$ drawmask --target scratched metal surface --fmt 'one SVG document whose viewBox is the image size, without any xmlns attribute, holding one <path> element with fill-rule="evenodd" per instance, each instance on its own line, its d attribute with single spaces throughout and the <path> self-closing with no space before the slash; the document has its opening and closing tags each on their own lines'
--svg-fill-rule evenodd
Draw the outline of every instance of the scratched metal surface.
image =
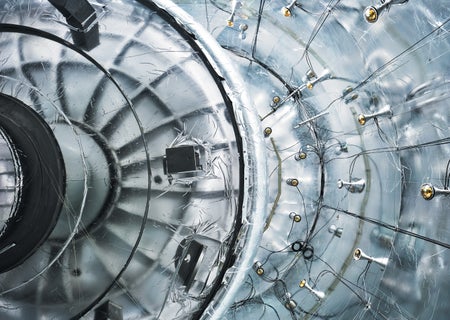
<svg viewBox="0 0 450 320">
<path fill-rule="evenodd" d="M 450 67 L 450 11 L 447 1 L 352 1 L 348 0 L 288 1 L 161 0 L 157 1 L 93 1 L 100 32 L 100 45 L 82 54 L 62 41 L 46 40 L 42 34 L 28 35 L 20 26 L 46 31 L 72 43 L 70 31 L 63 16 L 45 1 L 0 1 L 1 22 L 18 25 L 18 31 L 0 29 L 0 92 L 17 97 L 38 111 L 53 129 L 64 154 L 69 175 L 66 208 L 49 240 L 20 267 L 0 275 L 0 314 L 2 319 L 36 319 L 95 318 L 96 306 L 108 300 L 119 306 L 125 319 L 447 319 L 450 287 L 449 259 L 450 237 L 449 207 L 450 111 L 448 106 Z M 190 145 L 199 150 L 203 167 L 192 174 L 168 175 L 162 166 L 166 148 Z M 202 256 L 191 264 L 190 243 L 203 243 Z M 180 266 L 183 261 L 195 271 L 194 281 L 187 285 Z"/>
</svg>

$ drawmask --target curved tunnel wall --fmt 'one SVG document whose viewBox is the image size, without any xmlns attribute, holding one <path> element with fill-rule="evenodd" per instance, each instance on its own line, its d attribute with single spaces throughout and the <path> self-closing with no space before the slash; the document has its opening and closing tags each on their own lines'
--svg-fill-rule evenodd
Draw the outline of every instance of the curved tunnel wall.
<svg viewBox="0 0 450 320">
<path fill-rule="evenodd" d="M 444 319 L 449 309 L 449 160 L 449 8 L 445 1 L 256 1 L 143 1 L 87 2 L 88 13 L 58 2 L 1 1 L 1 93 L 19 100 L 41 117 L 51 129 L 64 159 L 66 178 L 60 218 L 45 242 L 21 265 L 0 275 L 2 319 L 80 318 L 97 319 L 115 314 L 126 319 L 140 318 L 149 319 L 332 319 L 367 318 L 380 319 Z M 7 213 L 1 216 L 7 226 L 18 209 L 9 203 L 20 193 L 23 184 L 1 194 Z M 15 247 L 0 234 L 0 255 Z M 11 160 L 4 159 L 4 172 L 11 172 Z M 2 186 L 11 188 L 11 181 L 4 180 Z M 16 176 L 20 176 L 20 164 L 16 163 Z M 0 145 L 7 154 L 7 143 Z"/>
</svg>

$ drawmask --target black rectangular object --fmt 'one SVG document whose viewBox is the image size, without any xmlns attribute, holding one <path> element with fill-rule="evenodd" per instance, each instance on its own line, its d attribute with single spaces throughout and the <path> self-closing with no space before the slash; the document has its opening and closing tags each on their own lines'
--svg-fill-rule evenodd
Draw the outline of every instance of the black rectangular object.
<svg viewBox="0 0 450 320">
<path fill-rule="evenodd" d="M 95 309 L 94 320 L 123 320 L 123 316 L 122 307 L 108 300 L 100 306 Z"/>
<path fill-rule="evenodd" d="M 72 27 L 71 32 L 75 45 L 89 51 L 94 48 L 100 43 L 99 30 L 99 26 L 97 20 L 97 16 L 94 7 L 86 0 L 49 0 L 50 3 L 59 11 L 64 15 L 68 24 Z"/>
<path fill-rule="evenodd" d="M 204 246 L 198 242 L 194 240 L 194 241 L 190 242 L 186 253 L 184 257 L 182 257 L 181 264 L 179 268 L 178 274 L 183 281 L 183 283 L 186 287 L 186 289 L 189 289 L 197 273 L 198 266 L 199 260 L 201 260 L 203 254 Z"/>
<path fill-rule="evenodd" d="M 199 154 L 195 150 L 194 146 L 181 146 L 173 148 L 167 148 L 166 150 L 165 165 L 166 173 L 171 174 L 175 173 L 195 171 L 199 169 Z"/>
</svg>

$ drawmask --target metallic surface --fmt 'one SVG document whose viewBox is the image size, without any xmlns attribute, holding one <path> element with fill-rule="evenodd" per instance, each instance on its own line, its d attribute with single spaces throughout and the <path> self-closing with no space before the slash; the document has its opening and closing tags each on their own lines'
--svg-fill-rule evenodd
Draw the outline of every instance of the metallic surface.
<svg viewBox="0 0 450 320">
<path fill-rule="evenodd" d="M 450 149 L 450 114 L 448 105 L 450 84 L 450 11 L 447 1 L 376 1 L 326 0 L 315 1 L 223 0 L 93 1 L 100 32 L 100 44 L 88 53 L 74 46 L 65 19 L 46 1 L 0 1 L 2 23 L 14 24 L 18 30 L 0 24 L 0 89 L 37 109 L 53 128 L 64 153 L 69 180 L 64 217 L 42 249 L 16 270 L 0 275 L 1 319 L 93 318 L 96 306 L 109 301 L 121 307 L 124 319 L 446 319 L 449 311 L 450 273 L 449 169 Z M 164 169 L 165 149 L 194 145 L 203 167 L 193 173 L 168 176 Z M 22 26 L 49 33 L 32 33 Z"/>
<path fill-rule="evenodd" d="M 21 166 L 19 163 L 18 157 L 14 148 L 5 132 L 0 127 L 0 187 L 0 239 L 6 231 L 8 227 L 8 222 L 15 216 L 17 207 L 20 197 L 20 191 L 19 187 L 21 183 Z"/>
</svg>

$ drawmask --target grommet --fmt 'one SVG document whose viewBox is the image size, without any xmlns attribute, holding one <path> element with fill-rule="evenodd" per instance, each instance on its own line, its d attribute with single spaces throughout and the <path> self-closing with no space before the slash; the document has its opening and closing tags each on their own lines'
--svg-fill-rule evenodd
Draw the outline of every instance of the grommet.
<svg viewBox="0 0 450 320">
<path fill-rule="evenodd" d="M 298 160 L 303 160 L 307 158 L 307 153 L 303 151 L 300 151 L 299 153 L 294 156 L 295 160 L 300 161 Z"/>
<path fill-rule="evenodd" d="M 289 5 L 282 8 L 281 10 L 282 14 L 286 17 L 291 17 L 292 15 L 292 10 L 295 5 L 297 0 L 293 0 Z"/>
<path fill-rule="evenodd" d="M 291 212 L 290 215 L 289 215 L 292 220 L 297 223 L 301 221 L 301 219 L 302 219 L 300 215 L 296 214 L 295 212 Z"/>
<path fill-rule="evenodd" d="M 358 248 L 357 247 L 354 251 L 353 255 L 353 259 L 356 261 L 362 260 L 366 260 L 370 262 L 374 262 L 378 264 L 383 267 L 386 267 L 387 264 L 389 259 L 387 258 L 376 258 L 369 255 L 363 252 L 362 249 Z"/>
<path fill-rule="evenodd" d="M 434 188 L 431 184 L 427 183 L 422 185 L 420 190 L 422 197 L 426 200 L 430 200 L 434 197 L 435 193 L 435 189 Z"/>
<path fill-rule="evenodd" d="M 393 114 L 393 113 L 390 106 L 388 105 L 386 106 L 378 112 L 372 114 L 366 115 L 362 114 L 358 115 L 357 119 L 359 123 L 361 126 L 365 125 L 368 120 L 374 118 L 382 117 L 383 116 L 389 118 L 389 119 L 392 118 Z"/>
<path fill-rule="evenodd" d="M 307 289 L 319 299 L 323 299 L 325 297 L 325 293 L 321 291 L 313 289 L 304 278 L 299 284 L 300 289 L 301 288 L 305 288 Z"/>
<path fill-rule="evenodd" d="M 420 191 L 422 196 L 425 200 L 429 200 L 433 199 L 436 195 L 450 195 L 450 189 L 445 189 L 438 188 L 429 183 L 424 183 L 426 184 L 422 184 Z"/>
<path fill-rule="evenodd" d="M 364 11 L 364 16 L 365 20 L 369 23 L 373 23 L 377 22 L 378 18 L 378 12 L 377 8 L 373 6 L 368 6 Z"/>
<path fill-rule="evenodd" d="M 286 183 L 289 185 L 294 186 L 298 186 L 299 182 L 298 179 L 294 178 L 290 178 L 286 180 Z"/>
<path fill-rule="evenodd" d="M 258 276 L 262 276 L 264 273 L 264 268 L 262 266 L 261 262 L 257 261 L 253 264 L 253 268 L 256 273 Z"/>
<path fill-rule="evenodd" d="M 296 241 L 292 243 L 291 246 L 292 251 L 297 252 L 301 252 L 304 247 L 304 243 L 300 241 Z"/>
</svg>

